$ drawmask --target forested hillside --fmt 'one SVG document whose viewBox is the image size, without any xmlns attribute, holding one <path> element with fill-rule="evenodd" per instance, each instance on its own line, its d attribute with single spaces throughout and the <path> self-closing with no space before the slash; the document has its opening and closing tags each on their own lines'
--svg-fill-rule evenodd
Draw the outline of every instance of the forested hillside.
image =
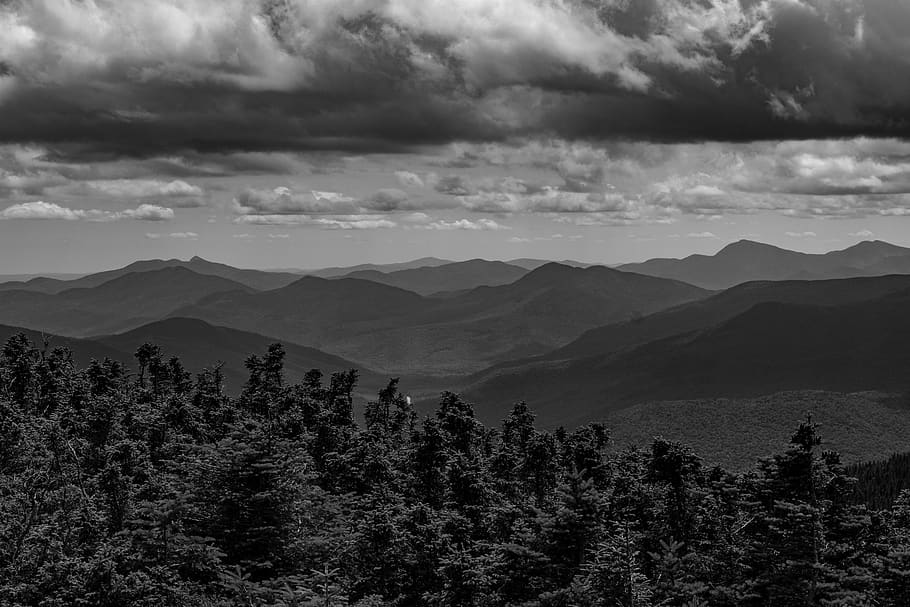
<svg viewBox="0 0 910 607">
<path fill-rule="evenodd" d="M 420 420 L 392 380 L 362 412 L 353 411 L 354 372 L 324 378 L 315 370 L 296 385 L 285 381 L 281 345 L 247 359 L 248 382 L 237 400 L 225 396 L 218 366 L 191 378 L 178 359 L 167 359 L 149 343 L 138 349 L 134 373 L 107 359 L 77 369 L 65 349 L 39 350 L 19 335 L 6 342 L 0 362 L 0 605 L 507 606 L 699 606 L 908 605 L 910 594 L 910 493 L 874 512 L 855 504 L 855 487 L 836 453 L 823 450 L 817 429 L 810 419 L 782 438 L 780 451 L 739 476 L 706 466 L 689 447 L 662 439 L 638 447 L 610 449 L 610 429 L 596 422 L 574 430 L 538 431 L 532 411 L 519 402 L 497 428 L 483 426 L 460 396 L 444 392 L 434 413 Z"/>
<path fill-rule="evenodd" d="M 888 508 L 904 490 L 910 488 L 910 453 L 904 452 L 895 454 L 884 460 L 859 463 L 849 467 L 847 472 L 858 479 L 856 486 L 856 499 L 874 508 Z"/>
</svg>

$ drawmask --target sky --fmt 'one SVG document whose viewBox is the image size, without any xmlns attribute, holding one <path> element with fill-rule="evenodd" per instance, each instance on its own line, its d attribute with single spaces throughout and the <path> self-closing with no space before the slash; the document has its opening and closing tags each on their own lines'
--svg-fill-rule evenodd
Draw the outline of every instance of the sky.
<svg viewBox="0 0 910 607">
<path fill-rule="evenodd" d="M 120 266 L 137 259 L 199 256 L 244 267 L 309 268 L 434 256 L 452 259 L 530 257 L 615 263 L 714 251 L 744 237 L 810 253 L 839 249 L 869 238 L 910 245 L 910 3 L 893 0 L 239 0 L 0 0 L 0 273 L 84 272 Z"/>
</svg>

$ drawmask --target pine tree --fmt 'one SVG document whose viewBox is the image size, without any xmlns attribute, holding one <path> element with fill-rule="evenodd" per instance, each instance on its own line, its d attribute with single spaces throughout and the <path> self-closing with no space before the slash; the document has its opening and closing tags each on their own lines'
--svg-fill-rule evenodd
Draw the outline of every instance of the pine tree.
<svg viewBox="0 0 910 607">
<path fill-rule="evenodd" d="M 642 538 L 640 533 L 634 530 L 630 521 L 615 521 L 610 526 L 604 538 L 592 547 L 590 559 L 583 568 L 577 582 L 581 595 L 585 597 L 588 605 L 599 607 L 651 607 L 653 592 L 648 579 L 642 571 L 642 556 L 639 546 Z"/>
<path fill-rule="evenodd" d="M 886 552 L 879 565 L 880 590 L 879 594 L 884 598 L 884 604 L 895 607 L 910 604 L 910 490 L 904 490 L 898 496 L 889 513 L 889 532 L 886 539 Z"/>
<path fill-rule="evenodd" d="M 564 481 L 557 487 L 554 507 L 552 511 L 543 515 L 541 522 L 542 539 L 544 547 L 543 551 L 549 558 L 552 569 L 552 576 L 556 584 L 561 587 L 568 585 L 585 561 L 588 551 L 599 539 L 597 535 L 599 517 L 601 512 L 602 498 L 591 479 L 586 479 L 583 472 L 573 471 L 568 473 Z"/>
</svg>

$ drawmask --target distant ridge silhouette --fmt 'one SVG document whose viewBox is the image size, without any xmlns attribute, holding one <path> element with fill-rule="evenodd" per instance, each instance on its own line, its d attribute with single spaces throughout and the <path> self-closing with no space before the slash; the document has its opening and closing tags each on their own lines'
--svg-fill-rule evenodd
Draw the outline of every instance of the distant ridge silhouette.
<svg viewBox="0 0 910 607">
<path fill-rule="evenodd" d="M 747 281 L 802 279 L 809 280 L 883 275 L 898 273 L 910 273 L 910 249 L 880 241 L 865 241 L 844 249 L 821 254 L 807 254 L 749 240 L 741 240 L 724 247 L 714 255 L 693 255 L 680 259 L 652 259 L 641 263 L 623 264 L 619 269 L 679 280 L 710 289 L 724 289 Z"/>
</svg>

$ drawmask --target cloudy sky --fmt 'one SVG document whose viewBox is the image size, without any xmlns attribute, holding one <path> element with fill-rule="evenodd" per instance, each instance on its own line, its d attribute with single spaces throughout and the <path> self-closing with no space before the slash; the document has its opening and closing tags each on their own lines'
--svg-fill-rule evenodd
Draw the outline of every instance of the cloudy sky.
<svg viewBox="0 0 910 607">
<path fill-rule="evenodd" d="M 428 255 L 457 259 L 535 257 L 615 262 L 715 251 L 728 242 L 747 237 L 805 251 L 831 250 L 874 237 L 910 246 L 910 83 L 910 3 L 892 0 L 232 0 L 0 0 L 0 273 L 96 270 L 140 258 L 201 256 L 248 267 L 302 267 L 395 261 Z"/>
</svg>

